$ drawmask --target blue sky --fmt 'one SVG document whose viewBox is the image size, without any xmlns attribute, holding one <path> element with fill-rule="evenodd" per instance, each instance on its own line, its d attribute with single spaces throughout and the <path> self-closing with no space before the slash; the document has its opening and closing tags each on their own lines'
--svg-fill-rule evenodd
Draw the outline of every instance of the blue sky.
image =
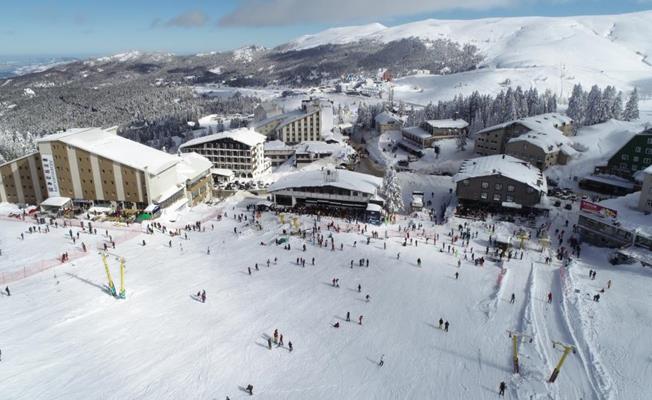
<svg viewBox="0 0 652 400">
<path fill-rule="evenodd" d="M 303 34 L 313 33 L 329 27 L 374 22 L 393 25 L 426 18 L 461 19 L 504 16 L 609 14 L 640 11 L 652 8 L 652 0 L 353 0 L 117 0 L 95 1 L 67 0 L 11 0 L 2 5 L 0 12 L 0 55 L 94 55 L 115 53 L 128 50 L 169 51 L 181 54 L 235 48 L 246 44 L 277 45 Z"/>
</svg>

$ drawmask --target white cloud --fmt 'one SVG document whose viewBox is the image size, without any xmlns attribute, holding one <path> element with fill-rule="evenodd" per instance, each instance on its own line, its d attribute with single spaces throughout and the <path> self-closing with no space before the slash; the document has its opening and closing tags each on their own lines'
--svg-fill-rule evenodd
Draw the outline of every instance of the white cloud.
<svg viewBox="0 0 652 400">
<path fill-rule="evenodd" d="M 160 18 L 156 18 L 151 25 L 153 27 L 171 27 L 192 28 L 201 27 L 207 24 L 209 18 L 204 12 L 196 10 L 191 10 L 178 15 L 166 21 L 162 21 Z"/>
<path fill-rule="evenodd" d="M 513 4 L 517 0 L 372 0 L 241 0 L 235 10 L 221 18 L 217 23 L 221 26 L 276 26 L 300 23 L 336 23 L 359 20 L 366 20 L 396 16 L 407 16 L 427 12 L 431 12 L 455 9 L 464 9 L 479 10 L 507 6 Z"/>
</svg>

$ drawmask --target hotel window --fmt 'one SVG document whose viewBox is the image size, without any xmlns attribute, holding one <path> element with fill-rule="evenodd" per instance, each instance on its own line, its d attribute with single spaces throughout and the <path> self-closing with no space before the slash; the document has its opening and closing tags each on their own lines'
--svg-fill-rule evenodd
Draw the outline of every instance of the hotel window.
<svg viewBox="0 0 652 400">
<path fill-rule="evenodd" d="M 625 161 L 629 160 L 629 158 L 628 154 L 622 154 L 621 159 Z"/>
<path fill-rule="evenodd" d="M 638 153 L 642 152 L 640 151 L 642 150 L 640 146 L 636 146 L 635 148 L 635 152 Z"/>
<path fill-rule="evenodd" d="M 486 200 L 488 197 L 487 193 L 481 193 L 480 197 L 481 199 Z"/>
<path fill-rule="evenodd" d="M 481 186 L 483 189 L 487 189 L 489 187 L 489 183 L 488 182 L 484 182 L 484 180 L 481 184 Z"/>
<path fill-rule="evenodd" d="M 501 195 L 499 194 L 494 194 L 493 196 L 493 200 L 496 201 L 500 201 L 501 197 Z"/>
<path fill-rule="evenodd" d="M 495 190 L 502 190 L 502 186 L 504 186 L 500 183 L 496 183 L 495 186 Z"/>
<path fill-rule="evenodd" d="M 508 195 L 506 195 L 506 201 L 509 202 L 513 202 L 514 200 L 512 196 Z"/>
<path fill-rule="evenodd" d="M 513 192 L 515 191 L 515 187 L 512 185 L 508 185 L 507 187 L 507 191 L 509 192 Z"/>
</svg>

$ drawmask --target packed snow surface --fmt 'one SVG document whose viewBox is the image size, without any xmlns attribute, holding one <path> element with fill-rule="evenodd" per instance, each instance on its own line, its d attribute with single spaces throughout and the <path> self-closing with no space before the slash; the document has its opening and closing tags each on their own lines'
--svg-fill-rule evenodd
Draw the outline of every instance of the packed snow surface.
<svg viewBox="0 0 652 400">
<path fill-rule="evenodd" d="M 89 234 L 78 227 L 50 227 L 50 233 L 28 233 L 32 223 L 7 216 L 15 208 L 0 205 L 0 279 L 7 280 L 12 294 L 0 297 L 0 380 L 3 399 L 180 399 L 250 399 L 243 389 L 250 384 L 257 399 L 496 399 L 498 383 L 505 380 L 509 399 L 649 399 L 652 393 L 649 383 L 649 339 L 652 334 L 652 296 L 649 289 L 652 270 L 635 265 L 612 267 L 605 261 L 606 251 L 585 246 L 581 258 L 564 268 L 556 260 L 547 265 L 536 238 L 525 242 L 524 258 L 514 257 L 501 268 L 484 249 L 493 230 L 508 238 L 521 227 L 532 234 L 534 225 L 526 221 L 500 222 L 489 217 L 482 221 L 451 219 L 444 225 L 434 225 L 425 214 L 399 218 L 394 225 L 366 226 L 327 217 L 296 216 L 298 225 L 307 231 L 306 239 L 292 234 L 289 251 L 274 242 L 294 226 L 295 216 L 262 212 L 255 225 L 245 206 L 261 200 L 239 194 L 215 206 L 169 211 L 158 221 L 173 230 L 202 220 L 205 231 L 188 230 L 173 238 L 154 227 L 154 234 L 146 234 L 142 225 L 97 224 L 98 234 Z M 118 256 L 126 259 L 126 300 L 117 300 L 106 293 L 107 280 L 98 250 L 108 241 L 107 232 L 117 244 L 110 252 L 109 268 L 119 289 Z M 562 352 L 551 344 L 552 339 L 576 345 L 577 353 L 569 356 L 555 384 L 545 383 Z M 521 375 L 512 375 L 510 328 L 534 337 L 520 343 Z M 458 240 L 452 243 L 448 233 L 466 222 L 475 235 L 466 250 Z M 572 211 L 552 210 L 549 232 L 564 228 L 565 218 L 575 222 Z M 433 180 L 433 193 L 425 190 L 424 202 L 434 201 L 433 210 L 443 206 L 448 188 L 441 191 Z M 336 248 L 318 246 L 310 233 L 315 224 L 328 242 L 331 234 Z M 267 348 L 267 341 L 276 328 L 284 337 L 284 345 Z M 405 193 L 426 181 L 419 175 L 409 175 Z M 487 257 L 483 268 L 470 261 L 472 248 L 476 257 Z M 598 304 L 590 299 L 612 280 Z M 72 261 L 63 264 L 55 258 L 67 250 Z M 405 246 L 405 226 L 417 224 Z M 439 327 L 439 317 L 450 323 L 448 333 Z M 207 302 L 198 301 L 196 293 L 206 289 Z M 597 279 L 588 279 L 588 268 L 597 270 Z M 358 267 L 359 259 L 369 259 L 369 267 Z M 297 263 L 298 257 L 306 260 L 305 268 Z M 332 287 L 332 279 L 339 278 L 339 287 Z M 233 218 L 244 213 L 248 221 Z M 369 238 L 374 230 L 381 238 Z M 553 303 L 545 301 L 551 291 Z M 327 229 L 332 221 L 338 229 Z M 515 304 L 508 302 L 514 292 Z"/>
</svg>

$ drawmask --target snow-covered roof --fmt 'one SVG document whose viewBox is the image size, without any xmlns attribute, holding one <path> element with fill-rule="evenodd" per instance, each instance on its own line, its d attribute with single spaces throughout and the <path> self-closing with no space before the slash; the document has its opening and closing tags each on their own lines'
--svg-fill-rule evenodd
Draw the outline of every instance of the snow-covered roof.
<svg viewBox="0 0 652 400">
<path fill-rule="evenodd" d="M 458 118 L 456 119 L 449 119 L 429 120 L 425 121 L 428 125 L 434 128 L 441 129 L 462 129 L 467 127 L 470 125 L 465 120 Z"/>
<path fill-rule="evenodd" d="M 73 128 L 66 131 L 44 136 L 36 141 L 40 143 L 58 141 L 116 162 L 155 175 L 178 163 L 179 159 L 175 156 L 117 135 L 116 130 L 108 130 L 94 127 L 92 128 Z"/>
<path fill-rule="evenodd" d="M 298 145 L 296 149 L 297 154 L 309 153 L 320 154 L 331 154 L 336 152 L 341 149 L 342 149 L 342 145 L 338 143 L 328 143 L 320 141 L 305 141 Z"/>
<path fill-rule="evenodd" d="M 284 176 L 269 186 L 268 191 L 271 192 L 292 188 L 307 187 L 320 187 L 331 186 L 349 190 L 353 190 L 373 195 L 382 184 L 382 179 L 371 175 L 345 170 L 339 170 L 329 169 L 327 170 L 319 170 L 303 171 Z"/>
<path fill-rule="evenodd" d="M 401 131 L 406 132 L 415 136 L 422 139 L 426 139 L 432 137 L 432 135 L 428 132 L 418 126 L 415 126 L 411 127 L 404 127 Z"/>
<path fill-rule="evenodd" d="M 378 124 L 400 123 L 402 122 L 400 118 L 389 112 L 385 111 L 377 115 L 376 116 L 374 120 Z"/>
<path fill-rule="evenodd" d="M 547 192 L 547 187 L 546 180 L 542 172 L 537 168 L 526 162 L 511 156 L 500 154 L 465 160 L 462 164 L 458 173 L 453 178 L 456 183 L 466 179 L 485 176 L 500 175 L 525 184 L 540 192 Z"/>
<path fill-rule="evenodd" d="M 366 211 L 377 212 L 382 212 L 382 208 L 380 205 L 373 203 L 369 203 L 367 206 Z"/>
<path fill-rule="evenodd" d="M 546 153 L 552 153 L 556 151 L 561 151 L 570 156 L 574 156 L 577 152 L 572 147 L 572 141 L 555 128 L 551 128 L 544 130 L 532 130 L 517 137 L 510 139 L 507 143 L 527 142 L 540 148 Z"/>
<path fill-rule="evenodd" d="M 266 137 L 250 128 L 238 128 L 217 133 L 193 139 L 181 145 L 180 148 L 185 148 L 191 146 L 217 141 L 225 139 L 230 139 L 244 144 L 251 147 L 264 142 Z"/>
<path fill-rule="evenodd" d="M 487 127 L 477 132 L 477 134 L 482 134 L 507 127 L 516 124 L 520 124 L 533 131 L 547 132 L 551 132 L 551 129 L 556 131 L 561 132 L 557 127 L 574 122 L 573 120 L 567 116 L 559 113 L 547 113 L 509 121 L 499 124 Z"/>
<path fill-rule="evenodd" d="M 293 149 L 293 146 L 288 145 L 284 142 L 280 140 L 271 140 L 273 141 L 268 141 L 264 143 L 264 150 L 267 151 L 284 150 L 288 150 Z"/>
<path fill-rule="evenodd" d="M 53 197 L 49 197 L 40 204 L 42 206 L 58 207 L 62 207 L 71 202 L 71 198 L 65 197 L 59 197 L 55 196 Z"/>
<path fill-rule="evenodd" d="M 186 180 L 194 180 L 204 174 L 212 168 L 212 162 L 205 157 L 193 152 L 189 153 L 182 153 L 180 156 L 181 162 L 177 166 L 177 175 L 179 183 L 185 183 Z"/>
<path fill-rule="evenodd" d="M 222 176 L 230 177 L 234 176 L 234 172 L 233 171 L 229 169 L 219 168 L 213 168 L 210 170 L 211 174 Z"/>
<path fill-rule="evenodd" d="M 636 192 L 624 196 L 605 200 L 598 203 L 600 205 L 617 211 L 617 215 L 616 219 L 622 228 L 633 231 L 635 230 L 639 233 L 641 233 L 648 237 L 652 237 L 652 214 L 647 214 L 639 210 L 638 206 L 641 192 Z M 595 218 L 602 218 L 597 216 Z M 589 214 L 592 216 L 595 214 Z"/>
<path fill-rule="evenodd" d="M 607 175 L 603 174 L 601 175 L 589 175 L 584 177 L 583 180 L 587 180 L 595 182 L 609 185 L 623 188 L 629 190 L 633 190 L 635 186 L 633 182 L 621 177 L 613 175 Z"/>
<path fill-rule="evenodd" d="M 281 127 L 288 124 L 316 113 L 320 109 L 313 109 L 308 111 L 300 110 L 296 110 L 289 113 L 284 114 L 280 115 L 283 117 L 281 122 L 279 126 Z"/>
</svg>

